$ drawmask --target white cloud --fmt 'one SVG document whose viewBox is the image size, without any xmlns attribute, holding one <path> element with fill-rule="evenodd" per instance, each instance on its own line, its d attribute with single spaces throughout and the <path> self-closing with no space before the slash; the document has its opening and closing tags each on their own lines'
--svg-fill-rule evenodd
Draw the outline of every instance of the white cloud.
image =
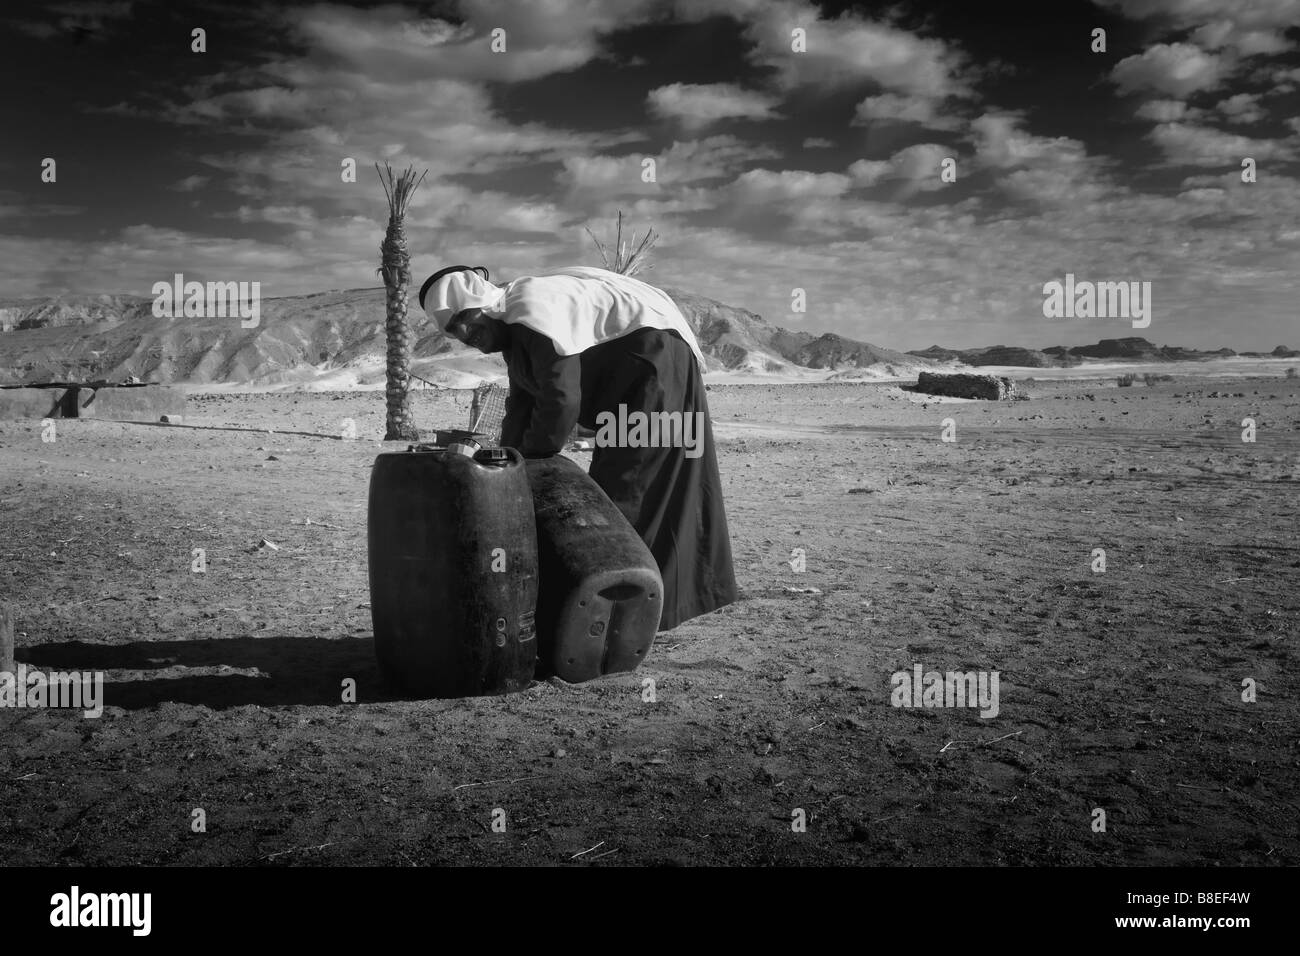
<svg viewBox="0 0 1300 956">
<path fill-rule="evenodd" d="M 214 214 L 214 218 L 230 218 L 242 223 L 251 223 L 255 222 L 285 225 L 301 228 L 314 227 L 318 221 L 317 216 L 311 208 L 304 205 L 289 206 L 285 205 L 269 205 L 252 207 L 244 204 L 231 213 L 222 213 Z"/>
<path fill-rule="evenodd" d="M 496 27 L 506 29 L 508 36 L 529 46 L 560 45 L 588 35 L 601 35 L 645 21 L 659 12 L 663 5 L 657 0 L 532 0 L 526 4 L 514 0 L 461 0 L 460 10 L 469 22 L 486 31 Z"/>
<path fill-rule="evenodd" d="M 717 198 L 713 190 L 699 187 L 687 187 L 675 190 L 671 198 L 660 197 L 640 198 L 633 201 L 627 208 L 633 216 L 639 219 L 657 219 L 689 213 L 711 212 L 717 207 Z M 601 214 L 609 218 L 615 214 L 616 207 L 609 205 L 603 209 Z"/>
<path fill-rule="evenodd" d="M 1110 194 L 1112 188 L 1100 182 L 1078 176 L 1076 171 L 1066 168 L 1044 167 L 1017 169 L 1008 173 L 999 180 L 1000 188 L 1014 198 L 1048 204 L 1073 204 L 1094 202 Z"/>
<path fill-rule="evenodd" d="M 343 263 L 355 266 L 347 274 L 355 285 L 373 284 L 374 264 L 357 262 L 355 254 L 323 234 L 315 242 L 290 244 L 223 238 L 141 224 L 128 227 L 106 240 L 34 239 L 0 235 L 0 252 L 10 267 L 0 293 L 19 296 L 30 288 L 146 294 L 153 282 L 169 278 L 178 271 L 198 281 L 261 281 L 266 296 L 321 290 L 322 279 Z M 372 237 L 376 251 L 383 231 L 374 225 Z"/>
<path fill-rule="evenodd" d="M 941 39 L 925 37 L 886 23 L 869 20 L 855 13 L 846 13 L 834 19 L 824 17 L 817 7 L 803 0 L 678 0 L 677 13 L 686 20 L 729 14 L 745 26 L 745 35 L 754 46 L 749 56 L 754 63 L 776 69 L 778 83 L 785 89 L 804 87 L 838 88 L 873 81 L 888 90 L 933 98 L 970 93 L 968 61 L 957 49 Z M 806 32 L 806 52 L 792 52 L 792 31 L 797 28 Z"/>
<path fill-rule="evenodd" d="M 193 121 L 221 121 L 236 118 L 246 121 L 270 120 L 276 123 L 286 117 L 304 118 L 320 107 L 311 90 L 269 85 L 262 87 L 233 91 L 192 102 L 177 115 L 182 118 Z"/>
<path fill-rule="evenodd" d="M 804 140 L 801 147 L 805 149 L 824 148 L 832 148 L 836 144 L 831 140 L 818 137 L 809 137 Z"/>
<path fill-rule="evenodd" d="M 1223 166 L 1227 165 L 1238 167 L 1243 157 L 1251 157 L 1258 161 L 1277 158 L 1295 158 L 1296 148 L 1282 140 L 1257 139 L 1225 132 L 1214 128 L 1182 123 L 1165 123 L 1156 126 L 1147 136 L 1161 148 L 1169 165 Z"/>
<path fill-rule="evenodd" d="M 808 20 L 809 45 L 807 53 L 790 54 L 790 32 L 784 26 L 771 29 L 772 46 L 781 51 L 778 55 L 772 49 L 767 64 L 776 66 L 787 86 L 815 85 L 837 86 L 867 78 L 876 81 L 887 88 L 921 96 L 938 97 L 957 92 L 959 88 L 955 75 L 955 65 L 945 44 L 940 41 L 925 39 L 885 25 L 866 22 Z"/>
<path fill-rule="evenodd" d="M 1192 33 L 1192 38 L 1201 46 L 1209 50 L 1218 50 L 1227 48 L 1244 57 L 1283 53 L 1292 46 L 1280 33 L 1272 30 L 1261 30 L 1241 29 L 1230 21 L 1219 20 L 1199 28 Z"/>
<path fill-rule="evenodd" d="M 918 191 L 930 191 L 940 189 L 947 185 L 941 180 L 942 162 L 945 158 L 955 158 L 955 151 L 950 147 L 933 143 L 922 143 L 906 147 L 884 161 L 858 160 L 849 166 L 848 175 L 859 185 L 872 186 L 891 181 L 902 181 L 905 187 L 894 196 L 895 200 L 906 198 Z"/>
<path fill-rule="evenodd" d="M 1021 127 L 1022 117 L 1008 113 L 987 113 L 972 122 L 976 165 L 996 172 L 996 185 L 1013 199 L 1036 201 L 1048 206 L 1072 201 L 1093 202 L 1117 194 L 1117 187 L 1106 174 L 1107 159 L 1089 156 L 1082 141 L 1063 136 L 1045 137 L 1029 133 Z"/>
<path fill-rule="evenodd" d="M 193 175 L 182 178 L 168 188 L 175 191 L 190 192 L 198 190 L 204 187 L 211 181 L 211 177 L 199 175 Z"/>
<path fill-rule="evenodd" d="M 239 195 L 264 201 L 301 197 L 310 192 L 315 202 L 340 203 L 345 210 L 364 211 L 361 189 L 339 182 L 339 163 L 342 156 L 356 159 L 359 177 L 373 176 L 372 162 L 378 158 L 429 169 L 429 183 L 464 174 L 506 173 L 513 169 L 590 155 L 640 139 L 639 132 L 577 132 L 555 129 L 533 122 L 513 123 L 496 114 L 484 87 L 456 80 L 382 81 L 352 73 L 338 73 L 310 62 L 291 61 L 268 68 L 297 85 L 294 101 L 273 97 L 260 101 L 260 132 L 246 143 L 235 141 L 230 152 L 201 155 L 203 164 L 230 174 L 227 188 Z M 249 120 L 247 99 L 225 97 L 220 100 L 198 101 L 200 111 L 225 128 L 240 128 Z"/>
<path fill-rule="evenodd" d="M 1295 46 L 1283 36 L 1285 31 L 1300 22 L 1300 0 L 1096 0 L 1099 4 L 1119 11 L 1132 18 L 1152 21 L 1168 33 L 1190 32 L 1190 39 L 1201 48 L 1222 52 L 1226 56 L 1225 66 L 1234 68 L 1246 58 L 1279 54 Z"/>
<path fill-rule="evenodd" d="M 753 167 L 756 163 L 776 158 L 780 155 L 777 150 L 762 144 L 743 141 L 731 135 L 719 135 L 701 139 L 673 143 L 658 159 L 658 181 L 665 186 L 689 183 L 732 176 L 738 171 Z"/>
<path fill-rule="evenodd" d="M 650 90 L 647 98 L 650 110 L 661 117 L 678 120 L 685 129 L 696 130 L 723 119 L 736 119 L 763 120 L 775 118 L 775 99 L 765 94 L 744 89 L 734 84 L 693 84 L 676 83 Z"/>
<path fill-rule="evenodd" d="M 1300 21 L 1300 0 L 1097 0 L 1104 6 L 1119 10 L 1127 16 L 1138 19 L 1160 18 L 1175 26 L 1184 28 L 1198 24 L 1226 21 L 1245 27 L 1289 27 Z"/>
<path fill-rule="evenodd" d="M 1194 188 L 1185 190 L 1178 194 L 1178 198 L 1194 202 L 1217 204 L 1224 200 L 1229 194 L 1221 188 Z"/>
<path fill-rule="evenodd" d="M 1265 117 L 1265 113 L 1260 107 L 1259 103 L 1260 97 L 1254 94 L 1240 93 L 1220 101 L 1215 108 L 1227 118 L 1229 122 L 1250 124 L 1262 121 Z"/>
<path fill-rule="evenodd" d="M 865 98 L 857 105 L 853 121 L 854 125 L 864 125 L 873 122 L 907 122 L 919 124 L 932 129 L 957 129 L 962 123 L 956 116 L 940 116 L 937 111 L 940 101 L 926 97 L 888 93 Z"/>
<path fill-rule="evenodd" d="M 921 230 L 917 225 L 919 218 L 895 203 L 841 197 L 837 198 L 815 197 L 789 205 L 790 221 L 805 235 L 805 242 L 812 240 L 829 243 L 852 241 L 847 238 L 865 233 L 879 236 L 906 235 L 904 243 L 910 251 Z"/>
<path fill-rule="evenodd" d="M 36 220 L 51 216 L 67 216 L 80 215 L 86 212 L 86 207 L 62 204 L 40 203 L 28 203 L 10 204 L 0 200 L 0 219 L 15 219 Z"/>
<path fill-rule="evenodd" d="M 378 80 L 439 77 L 483 81 L 520 82 L 578 68 L 601 54 L 601 37 L 616 28 L 640 22 L 654 11 L 654 0 L 548 0 L 526 3 L 503 0 L 465 0 L 459 10 L 465 21 L 459 25 L 433 17 L 420 17 L 400 5 L 360 8 L 320 4 L 284 14 L 317 55 Z M 504 30 L 505 52 L 492 51 L 493 30 Z"/>
<path fill-rule="evenodd" d="M 847 175 L 833 173 L 816 173 L 798 170 L 773 171 L 764 169 L 755 169 L 740 175 L 727 187 L 735 201 L 741 205 L 774 203 L 820 197 L 828 198 L 841 196 L 850 188 L 852 181 Z"/>
<path fill-rule="evenodd" d="M 1020 117 L 1007 113 L 986 113 L 971 122 L 977 157 L 981 164 L 992 167 L 1007 168 L 1030 163 L 1045 162 L 1056 164 L 1078 164 L 1085 158 L 1086 150 L 1082 142 L 1066 137 L 1044 137 L 1031 134 L 1020 128 Z"/>
<path fill-rule="evenodd" d="M 1203 51 L 1194 45 L 1183 43 L 1153 45 L 1141 54 L 1124 58 L 1112 69 L 1111 78 L 1123 92 L 1145 92 L 1152 91 L 1181 99 L 1197 91 L 1214 88 L 1224 79 L 1225 69 L 1220 57 Z"/>
<path fill-rule="evenodd" d="M 1290 69 L 1291 70 L 1281 69 L 1272 72 L 1272 81 L 1273 85 L 1270 90 L 1265 91 L 1265 95 L 1281 94 L 1293 92 L 1300 87 L 1300 68 Z"/>
<path fill-rule="evenodd" d="M 851 164 L 848 169 L 848 173 L 853 180 L 859 184 L 869 186 L 874 185 L 892 170 L 892 164 L 887 160 L 872 160 L 860 159 Z"/>
<path fill-rule="evenodd" d="M 456 209 L 456 224 L 459 229 L 472 233 L 477 230 L 531 233 L 552 236 L 560 231 L 569 215 L 553 202 L 524 199 L 495 191 L 471 192 L 467 189 L 465 202 Z"/>
<path fill-rule="evenodd" d="M 642 182 L 642 158 L 639 154 L 619 157 L 598 156 L 588 157 L 566 157 L 563 161 L 563 170 L 559 176 L 559 181 L 573 192 L 580 192 L 590 195 L 612 196 L 644 193 L 656 189 L 656 184 Z"/>
<path fill-rule="evenodd" d="M 105 39 L 116 32 L 116 22 L 130 17 L 134 5 L 133 0 L 73 0 L 73 2 L 47 4 L 43 13 L 58 15 L 54 24 L 44 21 L 14 21 L 14 25 L 21 31 L 39 39 L 48 39 L 71 31 L 79 41 L 86 39 Z"/>
<path fill-rule="evenodd" d="M 1142 119 L 1160 123 L 1177 121 L 1187 116 L 1189 109 L 1186 103 L 1176 100 L 1153 100 L 1142 103 L 1135 112 L 1136 117 Z"/>
<path fill-rule="evenodd" d="M 755 163 L 777 158 L 779 153 L 770 147 L 747 143 L 731 135 L 717 135 L 700 139 L 677 141 L 657 155 L 637 154 L 615 157 L 601 155 L 564 157 L 557 181 L 567 190 L 566 202 L 589 215 L 606 208 L 612 201 L 620 199 L 648 199 L 667 200 L 681 197 L 684 189 L 703 182 L 732 178 L 739 172 L 753 169 Z M 655 159 L 655 182 L 642 181 L 645 158 Z"/>
<path fill-rule="evenodd" d="M 913 181 L 933 182 L 936 186 L 940 183 L 941 163 L 945 158 L 954 158 L 954 150 L 950 147 L 933 143 L 922 143 L 907 147 L 894 154 L 890 161 L 898 176 Z"/>
</svg>

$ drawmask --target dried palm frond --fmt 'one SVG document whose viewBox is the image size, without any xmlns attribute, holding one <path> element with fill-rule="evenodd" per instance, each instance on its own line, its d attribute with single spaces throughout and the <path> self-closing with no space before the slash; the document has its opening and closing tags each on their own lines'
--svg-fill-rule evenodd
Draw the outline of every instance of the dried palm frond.
<svg viewBox="0 0 1300 956">
<path fill-rule="evenodd" d="M 586 226 L 586 231 L 593 241 L 602 258 L 604 266 L 607 270 L 632 277 L 644 268 L 648 269 L 653 267 L 647 265 L 648 254 L 660 237 L 649 227 L 638 244 L 634 228 L 628 241 L 623 239 L 623 213 L 620 209 L 618 216 L 612 261 L 606 245 Z"/>
</svg>

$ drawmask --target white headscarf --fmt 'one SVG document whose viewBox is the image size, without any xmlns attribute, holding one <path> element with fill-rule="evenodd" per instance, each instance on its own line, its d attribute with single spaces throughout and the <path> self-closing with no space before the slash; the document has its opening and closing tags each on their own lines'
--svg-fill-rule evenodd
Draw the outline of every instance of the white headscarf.
<svg viewBox="0 0 1300 956">
<path fill-rule="evenodd" d="M 437 324 L 440 330 L 445 331 L 448 322 L 455 313 L 468 308 L 481 308 L 488 312 L 496 311 L 505 292 L 475 271 L 457 271 L 446 275 L 431 286 L 424 298 L 424 310 Z"/>
<path fill-rule="evenodd" d="M 676 331 L 691 348 L 703 372 L 705 359 L 689 323 L 669 296 L 653 286 L 630 277 L 593 267 L 566 267 L 538 276 L 524 276 L 499 287 L 474 272 L 460 271 L 446 275 L 431 287 L 425 297 L 425 311 L 444 331 L 451 316 L 465 308 L 481 308 L 488 315 L 510 324 L 521 324 L 552 339 L 560 356 L 576 355 L 593 346 L 644 328 Z"/>
</svg>

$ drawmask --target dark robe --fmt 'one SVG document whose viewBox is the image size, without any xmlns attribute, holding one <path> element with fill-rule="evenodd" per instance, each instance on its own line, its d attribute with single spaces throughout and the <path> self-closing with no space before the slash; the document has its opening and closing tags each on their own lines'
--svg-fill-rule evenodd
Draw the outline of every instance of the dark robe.
<svg viewBox="0 0 1300 956">
<path fill-rule="evenodd" d="M 576 423 L 595 430 L 600 411 L 618 415 L 620 404 L 632 411 L 704 413 L 699 457 L 689 458 L 684 447 L 596 447 L 589 473 L 646 542 L 657 562 L 664 582 L 664 606 L 659 630 L 671 629 L 684 621 L 737 601 L 738 594 L 704 384 L 692 349 L 674 332 L 645 328 L 592 347 L 575 356 L 559 357 L 550 338 L 520 324 L 507 325 L 509 341 L 504 350 L 510 382 L 500 442 L 534 458 L 562 451 Z"/>
</svg>

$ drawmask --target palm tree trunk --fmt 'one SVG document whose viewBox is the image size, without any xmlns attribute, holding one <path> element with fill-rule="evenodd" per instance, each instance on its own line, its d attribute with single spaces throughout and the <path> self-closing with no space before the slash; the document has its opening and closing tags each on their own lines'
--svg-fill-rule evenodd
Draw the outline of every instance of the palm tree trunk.
<svg viewBox="0 0 1300 956">
<path fill-rule="evenodd" d="M 410 284 L 410 261 L 404 229 L 404 214 L 409 197 L 423 180 L 423 173 L 417 182 L 411 168 L 395 179 L 389 166 L 379 172 L 389 204 L 389 220 L 384 240 L 381 246 L 381 272 L 386 286 L 386 323 L 385 328 L 387 351 L 386 384 L 386 428 L 385 441 L 418 441 L 419 435 L 410 406 L 410 368 L 412 356 L 412 343 L 408 317 L 407 300 Z"/>
<path fill-rule="evenodd" d="M 403 226 L 400 221 L 390 221 L 382 248 L 386 291 L 386 323 L 385 328 L 387 349 L 386 398 L 387 411 L 385 440 L 417 441 L 419 437 L 410 406 L 410 368 L 412 357 L 412 345 L 408 317 L 407 299 L 410 282 L 409 261 Z"/>
</svg>

